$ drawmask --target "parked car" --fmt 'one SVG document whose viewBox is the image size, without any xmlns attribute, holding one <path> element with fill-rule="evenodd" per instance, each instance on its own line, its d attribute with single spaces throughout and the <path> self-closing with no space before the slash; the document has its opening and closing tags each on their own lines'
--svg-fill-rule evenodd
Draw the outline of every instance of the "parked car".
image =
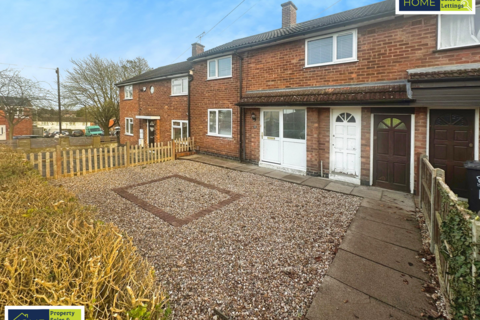
<svg viewBox="0 0 480 320">
<path fill-rule="evenodd" d="M 73 130 L 71 136 L 74 137 L 79 137 L 84 136 L 84 134 L 83 130 Z"/>
<path fill-rule="evenodd" d="M 98 126 L 87 126 L 85 130 L 85 136 L 89 137 L 90 136 L 103 136 L 104 134 L 103 130 Z"/>
<path fill-rule="evenodd" d="M 38 135 L 21 135 L 19 136 L 14 136 L 13 139 L 31 139 L 42 138 L 42 136 Z"/>
</svg>

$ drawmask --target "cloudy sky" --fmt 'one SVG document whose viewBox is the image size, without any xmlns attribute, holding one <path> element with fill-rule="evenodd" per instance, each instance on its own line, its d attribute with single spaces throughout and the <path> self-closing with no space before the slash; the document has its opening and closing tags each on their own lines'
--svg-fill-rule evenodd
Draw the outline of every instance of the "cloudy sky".
<svg viewBox="0 0 480 320">
<path fill-rule="evenodd" d="M 146 58 L 152 68 L 182 61 L 188 58 L 191 52 L 191 45 L 203 31 L 207 32 L 241 2 L 241 0 L 174 0 L 170 1 L 156 0 L 49 0 L 0 0 L 0 70 L 8 67 L 21 69 L 24 76 L 54 84 L 56 80 L 55 71 L 31 67 L 60 68 L 61 74 L 71 67 L 70 60 L 82 58 L 90 54 L 95 54 L 112 59 L 130 59 L 139 56 Z M 245 0 L 224 20 L 202 39 L 202 43 L 209 49 L 232 40 L 279 28 L 281 24 L 281 4 L 287 0 Z M 380 0 L 305 0 L 293 0 L 297 7 L 297 22 L 302 22 L 323 16 L 377 2 Z"/>
</svg>

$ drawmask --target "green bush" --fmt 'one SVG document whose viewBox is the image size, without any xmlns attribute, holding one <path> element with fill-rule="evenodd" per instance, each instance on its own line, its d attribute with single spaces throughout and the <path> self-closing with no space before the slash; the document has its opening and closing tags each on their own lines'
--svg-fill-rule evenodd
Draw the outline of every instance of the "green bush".
<svg viewBox="0 0 480 320">
<path fill-rule="evenodd" d="M 66 306 L 70 305 L 85 306 L 86 319 L 169 319 L 170 311 L 166 292 L 156 284 L 154 270 L 136 251 L 131 239 L 123 234 L 116 226 L 96 221 L 94 209 L 80 205 L 74 196 L 63 189 L 50 184 L 37 174 L 23 158 L 22 154 L 3 148 L 0 152 L 0 306 L 10 305 L 15 306 L 41 305 Z M 0 308 L 0 318 L 4 317 L 4 309 Z"/>
</svg>

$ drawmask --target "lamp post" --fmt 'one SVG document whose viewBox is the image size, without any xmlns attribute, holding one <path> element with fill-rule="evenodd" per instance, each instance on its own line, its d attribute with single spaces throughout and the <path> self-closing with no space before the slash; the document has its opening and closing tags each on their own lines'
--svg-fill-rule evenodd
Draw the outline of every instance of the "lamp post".
<svg viewBox="0 0 480 320">
<path fill-rule="evenodd" d="M 56 68 L 57 80 L 58 98 L 58 103 L 59 121 L 59 134 L 61 137 L 62 133 L 62 122 L 61 109 L 61 105 L 60 88 L 60 83 L 59 68 Z"/>
</svg>

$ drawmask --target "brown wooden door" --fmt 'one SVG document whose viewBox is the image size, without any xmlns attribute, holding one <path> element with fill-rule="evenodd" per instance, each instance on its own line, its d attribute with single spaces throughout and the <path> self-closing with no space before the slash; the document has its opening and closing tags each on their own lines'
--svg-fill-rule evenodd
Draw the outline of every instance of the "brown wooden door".
<svg viewBox="0 0 480 320">
<path fill-rule="evenodd" d="M 410 192 L 410 178 L 411 144 L 411 115 L 392 115 L 375 115 L 374 120 L 374 158 L 373 171 L 374 185 L 379 187 L 406 192 Z"/>
<path fill-rule="evenodd" d="M 466 178 L 466 170 L 463 165 L 465 161 L 474 160 L 474 128 L 475 110 L 430 110 L 430 136 L 429 157 L 430 161 L 435 168 L 439 168 L 445 170 L 446 182 L 455 193 L 462 197 L 468 197 L 468 188 Z"/>
</svg>

